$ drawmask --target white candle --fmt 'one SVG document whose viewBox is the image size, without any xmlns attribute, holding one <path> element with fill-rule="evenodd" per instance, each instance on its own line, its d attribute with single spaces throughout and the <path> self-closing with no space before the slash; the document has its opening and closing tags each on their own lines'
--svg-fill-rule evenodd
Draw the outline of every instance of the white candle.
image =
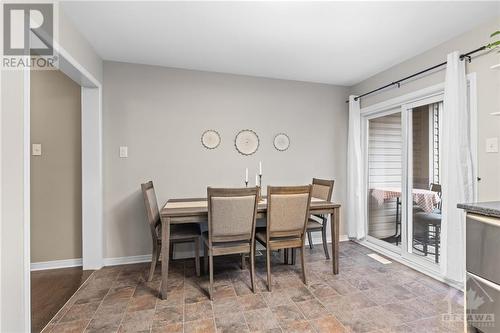
<svg viewBox="0 0 500 333">
<path fill-rule="evenodd" d="M 245 177 L 245 182 L 248 183 L 248 168 L 246 168 Z"/>
<path fill-rule="evenodd" d="M 259 175 L 262 175 L 262 162 L 259 162 Z"/>
<path fill-rule="evenodd" d="M 259 186 L 258 180 L 258 176 L 256 173 L 255 178 L 255 182 L 256 186 Z"/>
</svg>

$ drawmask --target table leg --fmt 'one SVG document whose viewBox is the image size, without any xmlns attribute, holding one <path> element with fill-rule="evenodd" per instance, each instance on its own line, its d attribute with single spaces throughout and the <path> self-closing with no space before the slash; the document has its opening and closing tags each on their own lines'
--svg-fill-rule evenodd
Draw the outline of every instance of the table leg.
<svg viewBox="0 0 500 333">
<path fill-rule="evenodd" d="M 169 247 L 170 239 L 169 241 L 170 235 L 170 218 L 162 219 L 162 247 L 161 251 L 162 255 L 161 272 L 162 276 L 161 289 L 161 299 L 167 299 L 168 274 L 169 262 L 169 253 L 170 245 Z"/>
<path fill-rule="evenodd" d="M 331 228 L 332 250 L 332 256 L 333 274 L 338 274 L 339 270 L 339 264 L 338 266 L 339 258 L 339 223 L 340 207 L 335 207 L 331 215 Z"/>
</svg>

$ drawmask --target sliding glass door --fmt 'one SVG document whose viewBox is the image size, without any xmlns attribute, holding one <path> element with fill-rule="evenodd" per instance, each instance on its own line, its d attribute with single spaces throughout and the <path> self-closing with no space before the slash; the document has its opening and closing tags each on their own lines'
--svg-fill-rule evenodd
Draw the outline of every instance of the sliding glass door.
<svg viewBox="0 0 500 333">
<path fill-rule="evenodd" d="M 441 126 L 440 122 L 443 102 L 438 99 L 437 101 L 425 101 L 407 107 L 408 117 L 408 191 L 407 195 L 408 209 L 408 252 L 419 258 L 435 264 L 440 263 L 441 225 L 441 205 L 442 195 L 440 179 L 441 175 L 441 151 L 440 144 Z"/>
<path fill-rule="evenodd" d="M 366 151 L 367 165 L 366 169 L 368 190 L 367 197 L 367 211 L 368 227 L 367 234 L 374 242 L 399 253 L 402 240 L 402 212 L 403 170 L 403 139 L 402 112 L 398 108 L 373 117 L 367 120 L 367 147 Z"/>
<path fill-rule="evenodd" d="M 432 269 L 438 269 L 440 260 L 440 235 L 441 219 L 440 204 L 441 200 L 440 167 L 441 163 L 440 134 L 440 121 L 442 109 L 442 94 L 430 98 L 364 117 L 365 154 L 366 214 L 367 241 L 391 251 L 408 259 L 425 265 Z"/>
</svg>

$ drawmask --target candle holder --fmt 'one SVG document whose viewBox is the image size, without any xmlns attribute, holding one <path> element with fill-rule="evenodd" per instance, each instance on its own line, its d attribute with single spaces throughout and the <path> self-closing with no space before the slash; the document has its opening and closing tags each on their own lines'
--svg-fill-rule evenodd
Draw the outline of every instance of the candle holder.
<svg viewBox="0 0 500 333">
<path fill-rule="evenodd" d="M 245 186 L 247 189 L 248 185 L 248 180 L 246 180 L 245 182 Z"/>
<path fill-rule="evenodd" d="M 259 195 L 261 199 L 262 197 L 262 174 L 259 174 Z"/>
</svg>

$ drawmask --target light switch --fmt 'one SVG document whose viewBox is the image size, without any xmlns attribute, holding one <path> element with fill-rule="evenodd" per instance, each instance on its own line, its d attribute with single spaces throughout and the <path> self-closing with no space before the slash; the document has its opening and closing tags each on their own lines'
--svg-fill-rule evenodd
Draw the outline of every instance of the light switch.
<svg viewBox="0 0 500 333">
<path fill-rule="evenodd" d="M 492 138 L 487 138 L 486 141 L 486 152 L 489 153 L 498 153 L 498 137 L 494 137 Z"/>
<path fill-rule="evenodd" d="M 126 146 L 120 146 L 119 150 L 119 154 L 120 158 L 128 158 L 128 147 Z"/>
<path fill-rule="evenodd" d="M 32 156 L 41 156 L 42 154 L 42 148 L 41 144 L 32 144 Z"/>
</svg>

